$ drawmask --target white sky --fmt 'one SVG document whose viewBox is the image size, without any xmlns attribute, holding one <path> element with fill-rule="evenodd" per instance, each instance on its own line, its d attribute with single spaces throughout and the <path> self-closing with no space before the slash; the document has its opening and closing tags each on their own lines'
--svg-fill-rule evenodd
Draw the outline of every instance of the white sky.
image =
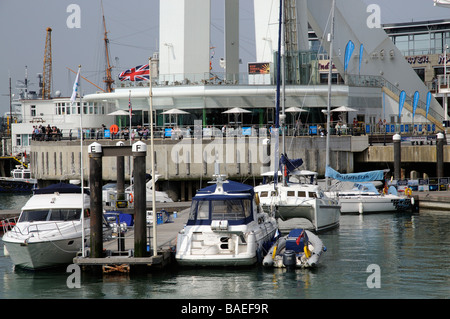
<svg viewBox="0 0 450 319">
<path fill-rule="evenodd" d="M 52 28 L 53 91 L 60 90 L 63 96 L 70 96 L 75 75 L 66 68 L 76 70 L 78 65 L 82 65 L 82 75 L 103 88 L 102 80 L 104 65 L 103 27 L 101 17 L 100 0 L 0 0 L 0 115 L 9 111 L 8 78 L 12 78 L 13 94 L 16 81 L 24 79 L 26 65 L 28 69 L 28 78 L 31 83 L 30 90 L 37 90 L 37 72 L 42 74 L 46 31 L 47 26 Z M 113 76 L 124 70 L 146 62 L 151 55 L 158 49 L 159 23 L 159 0 L 103 0 L 109 41 L 111 62 L 115 67 Z M 434 7 L 432 0 L 362 0 L 368 4 L 380 4 L 383 23 L 432 20 L 450 18 L 450 9 Z M 253 13 L 253 0 L 241 0 L 240 5 L 240 44 L 243 72 L 247 63 L 255 60 Z M 212 66 L 218 72 L 222 71 L 217 64 L 223 53 L 223 1 L 212 0 L 211 37 L 211 45 L 216 47 Z M 66 21 L 71 13 L 66 11 L 69 4 L 78 4 L 81 9 L 81 28 L 68 28 Z M 82 88 L 84 94 L 91 93 L 98 89 L 84 81 Z"/>
</svg>

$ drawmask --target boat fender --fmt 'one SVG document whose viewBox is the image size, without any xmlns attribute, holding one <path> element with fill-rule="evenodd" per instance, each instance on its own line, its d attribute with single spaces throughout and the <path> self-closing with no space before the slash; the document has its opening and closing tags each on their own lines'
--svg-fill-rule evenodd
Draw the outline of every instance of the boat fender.
<svg viewBox="0 0 450 319">
<path fill-rule="evenodd" d="M 412 194 L 412 189 L 410 188 L 406 188 L 404 192 L 406 196 L 409 196 L 409 198 Z"/>
<path fill-rule="evenodd" d="M 130 197 L 129 202 L 132 203 L 133 203 L 134 199 L 134 197 L 132 193 L 130 193 Z"/>
<path fill-rule="evenodd" d="M 311 252 L 308 247 L 308 245 L 304 245 L 304 251 L 306 258 L 310 258 L 311 256 Z"/>
<path fill-rule="evenodd" d="M 415 202 L 415 201 L 414 197 L 411 197 L 411 205 L 414 206 Z"/>
<path fill-rule="evenodd" d="M 259 197 L 258 193 L 255 193 L 255 201 L 256 205 L 259 205 L 260 203 Z"/>
</svg>

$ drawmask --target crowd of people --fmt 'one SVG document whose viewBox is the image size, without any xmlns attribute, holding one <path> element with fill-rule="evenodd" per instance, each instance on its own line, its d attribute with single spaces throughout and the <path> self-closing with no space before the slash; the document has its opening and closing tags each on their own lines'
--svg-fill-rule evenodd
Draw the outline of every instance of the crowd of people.
<svg viewBox="0 0 450 319">
<path fill-rule="evenodd" d="M 37 126 L 33 126 L 32 139 L 32 140 L 41 141 L 60 141 L 62 138 L 62 133 L 60 129 L 58 127 L 54 126 L 50 126 L 50 124 L 46 125 L 48 126 L 42 125 Z"/>
</svg>

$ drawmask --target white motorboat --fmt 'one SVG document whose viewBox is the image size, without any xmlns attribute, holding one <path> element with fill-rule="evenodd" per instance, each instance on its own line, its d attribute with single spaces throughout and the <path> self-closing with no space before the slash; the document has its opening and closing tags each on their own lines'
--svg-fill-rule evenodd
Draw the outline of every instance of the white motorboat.
<svg viewBox="0 0 450 319">
<path fill-rule="evenodd" d="M 312 224 L 315 231 L 322 231 L 339 226 L 340 216 L 340 206 L 338 201 L 331 197 L 327 197 L 320 187 L 316 182 L 317 173 L 304 170 L 295 170 L 290 173 L 289 181 L 285 183 L 278 182 L 275 186 L 273 182 L 256 186 L 255 191 L 258 195 L 261 205 L 266 212 L 274 212 L 274 216 L 282 221 L 303 218 L 309 220 Z M 269 171 L 268 175 L 272 174 Z"/>
<path fill-rule="evenodd" d="M 340 174 L 328 166 L 325 174 L 329 177 L 333 178 L 339 182 L 334 186 L 334 190 L 327 193 L 331 196 L 334 195 L 338 197 L 341 205 L 341 213 L 357 213 L 394 212 L 410 209 L 414 199 L 405 195 L 399 195 L 394 187 L 385 188 L 381 194 L 374 184 L 376 181 L 383 180 L 385 171 L 382 170 L 357 173 Z"/>
<path fill-rule="evenodd" d="M 22 165 L 17 165 L 16 168 L 11 171 L 11 177 L 0 177 L 0 192 L 29 192 L 31 193 L 33 189 L 37 187 L 37 179 L 32 178 L 31 170 L 28 168 L 26 168 Z"/>
<path fill-rule="evenodd" d="M 5 233 L 2 239 L 7 253 L 16 266 L 29 269 L 37 269 L 53 267 L 72 263 L 73 259 L 82 247 L 82 235 L 83 219 L 81 214 L 84 206 L 85 216 L 84 220 L 85 234 L 89 234 L 89 216 L 90 199 L 89 195 L 82 193 L 80 187 L 69 184 L 60 183 L 43 188 L 35 190 L 34 194 L 23 207 L 17 223 L 12 229 Z"/>
<path fill-rule="evenodd" d="M 268 249 L 274 237 L 277 227 L 276 220 L 261 210 L 255 199 L 253 187 L 232 181 L 223 180 L 219 175 L 215 184 L 198 191 L 192 202 L 188 220 L 183 230 L 179 232 L 177 240 L 176 260 L 180 265 L 223 266 L 238 266 L 251 265 L 257 262 L 258 257 L 262 258 L 263 248 Z"/>
<path fill-rule="evenodd" d="M 292 229 L 289 234 L 276 240 L 263 260 L 263 266 L 267 267 L 284 268 L 309 268 L 316 267 L 320 260 L 321 254 L 327 250 L 318 236 L 308 230 L 300 229 Z"/>
</svg>

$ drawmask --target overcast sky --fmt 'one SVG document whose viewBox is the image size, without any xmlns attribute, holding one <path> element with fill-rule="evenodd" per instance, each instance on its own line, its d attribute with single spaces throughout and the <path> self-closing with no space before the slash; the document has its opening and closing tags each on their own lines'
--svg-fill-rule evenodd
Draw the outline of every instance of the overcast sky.
<svg viewBox="0 0 450 319">
<path fill-rule="evenodd" d="M 30 90 L 37 90 L 37 72 L 42 74 L 46 32 L 47 27 L 52 27 L 53 92 L 60 90 L 63 96 L 70 96 L 75 75 L 66 68 L 77 70 L 78 65 L 82 64 L 82 75 L 103 88 L 102 79 L 105 62 L 102 18 L 100 0 L 0 0 L 0 115 L 9 111 L 8 78 L 12 78 L 13 94 L 17 80 L 23 80 L 27 65 Z M 146 63 L 153 52 L 158 51 L 159 23 L 159 0 L 103 0 L 107 28 L 110 41 L 110 50 L 111 64 L 115 67 L 113 75 L 131 67 Z M 428 20 L 450 18 L 450 9 L 433 7 L 433 0 L 362 0 L 368 4 L 380 4 L 382 23 Z M 240 51 L 244 69 L 247 63 L 255 60 L 255 48 L 253 20 L 253 0 L 240 0 Z M 218 62 L 223 55 L 224 30 L 223 25 L 223 0 L 212 0 L 211 35 L 211 45 L 216 47 L 212 66 L 220 73 Z M 71 3 L 80 7 L 80 28 L 71 28 L 66 21 L 75 13 L 70 8 Z M 82 89 L 84 94 L 99 90 L 84 81 Z"/>
</svg>

